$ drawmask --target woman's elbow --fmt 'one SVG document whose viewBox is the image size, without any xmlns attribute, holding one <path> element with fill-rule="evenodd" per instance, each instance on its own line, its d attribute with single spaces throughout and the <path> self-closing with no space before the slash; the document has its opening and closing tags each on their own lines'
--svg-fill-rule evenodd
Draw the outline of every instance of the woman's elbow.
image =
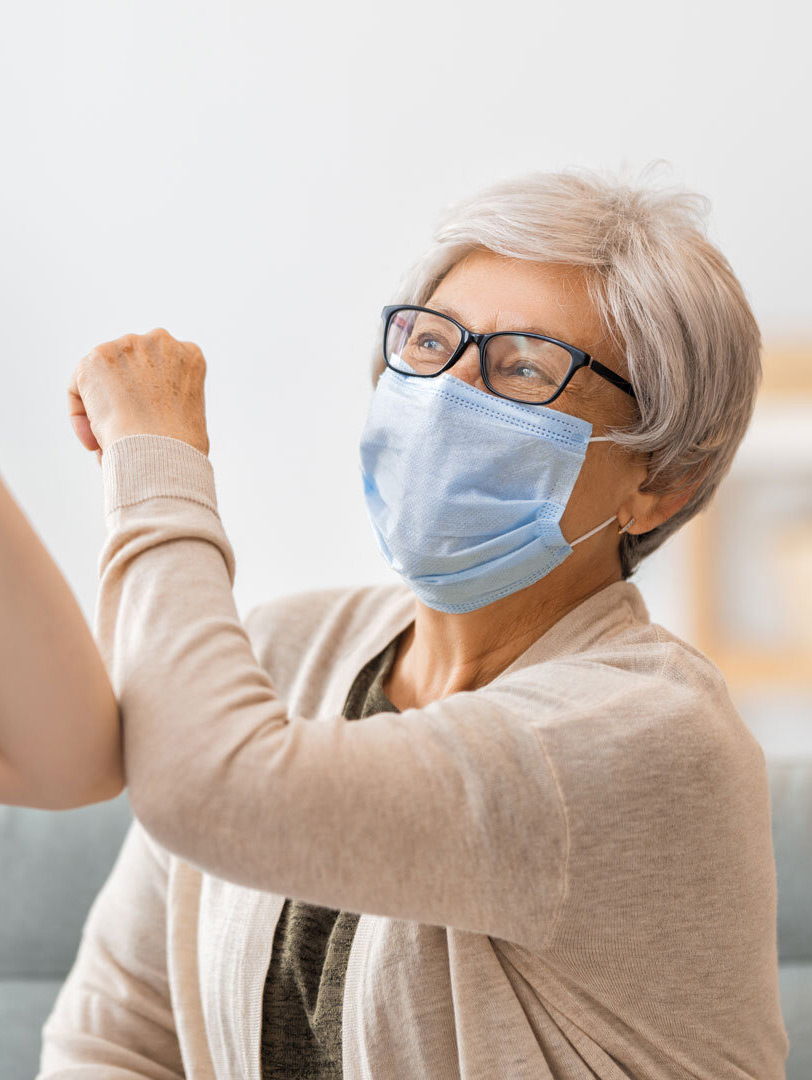
<svg viewBox="0 0 812 1080">
<path fill-rule="evenodd" d="M 47 786 L 50 791 L 51 809 L 70 809 L 110 800 L 121 794 L 126 784 L 123 756 L 123 748 L 119 706 L 111 691 L 103 709 L 98 711 L 96 722 L 85 735 L 83 748 L 75 747 L 79 751 L 71 767 L 64 766 Z"/>
<path fill-rule="evenodd" d="M 114 744 L 109 746 L 105 754 L 99 753 L 95 760 L 89 760 L 71 774 L 61 776 L 50 784 L 50 795 L 43 792 L 42 797 L 51 801 L 52 805 L 42 808 L 55 809 L 71 809 L 111 800 L 121 794 L 126 785 L 122 753 L 121 742 L 118 738 Z"/>
<path fill-rule="evenodd" d="M 85 746 L 80 753 L 68 755 L 62 760 L 41 759 L 24 767 L 8 760 L 0 753 L 0 803 L 49 810 L 66 810 L 111 800 L 121 794 L 126 784 L 120 736 L 115 732 L 113 737 L 93 746 Z"/>
<path fill-rule="evenodd" d="M 63 792 L 61 798 L 61 804 L 50 809 L 72 809 L 112 800 L 120 795 L 126 786 L 123 768 L 100 775 L 91 784 L 86 781 L 73 789 Z"/>
</svg>

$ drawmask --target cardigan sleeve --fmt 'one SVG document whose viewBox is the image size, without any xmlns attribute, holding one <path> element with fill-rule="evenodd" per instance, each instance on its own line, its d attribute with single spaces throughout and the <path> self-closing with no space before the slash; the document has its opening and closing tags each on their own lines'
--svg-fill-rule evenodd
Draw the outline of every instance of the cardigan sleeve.
<svg viewBox="0 0 812 1080">
<path fill-rule="evenodd" d="M 166 956 L 166 924 L 165 909 L 168 853 L 161 851 L 136 820 L 132 822 L 111 873 L 88 912 L 77 956 L 43 1028 L 40 1067 L 36 1080 L 65 1080 L 80 1076 L 86 1080 L 182 1080 L 184 1073 L 168 987 Z"/>
<path fill-rule="evenodd" d="M 538 734 L 526 720 L 471 693 L 460 693 L 422 708 L 374 715 L 352 724 L 339 715 L 311 719 L 290 715 L 260 663 L 234 604 L 235 557 L 218 513 L 210 459 L 185 442 L 164 436 L 134 435 L 113 442 L 102 456 L 107 536 L 100 558 L 95 631 L 122 713 L 125 768 L 133 813 L 162 846 L 204 871 L 237 884 L 335 908 L 447 926 L 508 938 L 538 949 L 553 930 L 565 883 L 566 823 L 558 788 Z M 290 526 L 280 509 L 280 528 Z"/>
</svg>

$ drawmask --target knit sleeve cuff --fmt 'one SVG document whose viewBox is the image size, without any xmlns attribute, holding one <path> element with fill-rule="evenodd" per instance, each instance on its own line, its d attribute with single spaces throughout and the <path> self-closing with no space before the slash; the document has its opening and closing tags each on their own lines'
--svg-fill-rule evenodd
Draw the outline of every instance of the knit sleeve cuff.
<svg viewBox="0 0 812 1080">
<path fill-rule="evenodd" d="M 171 437 L 152 434 L 137 434 L 120 438 L 111 443 L 103 453 L 101 458 L 104 490 L 104 511 L 105 517 L 118 509 L 155 497 L 171 497 L 188 499 L 205 505 L 218 515 L 213 468 L 207 456 L 187 442 Z"/>
</svg>

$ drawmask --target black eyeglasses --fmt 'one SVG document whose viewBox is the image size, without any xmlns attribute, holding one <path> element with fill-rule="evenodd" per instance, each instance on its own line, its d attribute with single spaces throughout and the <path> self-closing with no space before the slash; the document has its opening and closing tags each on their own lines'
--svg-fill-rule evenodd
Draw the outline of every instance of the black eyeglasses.
<svg viewBox="0 0 812 1080">
<path fill-rule="evenodd" d="M 545 335 L 504 331 L 487 334 L 472 333 L 449 315 L 417 305 L 387 305 L 380 314 L 384 321 L 383 352 L 386 365 L 401 374 L 419 377 L 434 377 L 451 368 L 471 342 L 478 346 L 482 377 L 486 386 L 495 394 L 520 403 L 545 405 L 555 400 L 563 391 L 577 370 L 586 367 L 635 399 L 636 395 L 630 383 L 580 349 Z"/>
</svg>

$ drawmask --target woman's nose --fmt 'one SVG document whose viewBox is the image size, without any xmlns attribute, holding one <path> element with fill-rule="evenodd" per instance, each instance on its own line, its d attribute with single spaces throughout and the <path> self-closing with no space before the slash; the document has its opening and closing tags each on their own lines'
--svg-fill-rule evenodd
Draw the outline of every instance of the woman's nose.
<svg viewBox="0 0 812 1080">
<path fill-rule="evenodd" d="M 480 367 L 479 350 L 475 343 L 471 342 L 450 369 L 448 373 L 477 388 L 489 393 L 491 392 L 483 381 Z"/>
</svg>

